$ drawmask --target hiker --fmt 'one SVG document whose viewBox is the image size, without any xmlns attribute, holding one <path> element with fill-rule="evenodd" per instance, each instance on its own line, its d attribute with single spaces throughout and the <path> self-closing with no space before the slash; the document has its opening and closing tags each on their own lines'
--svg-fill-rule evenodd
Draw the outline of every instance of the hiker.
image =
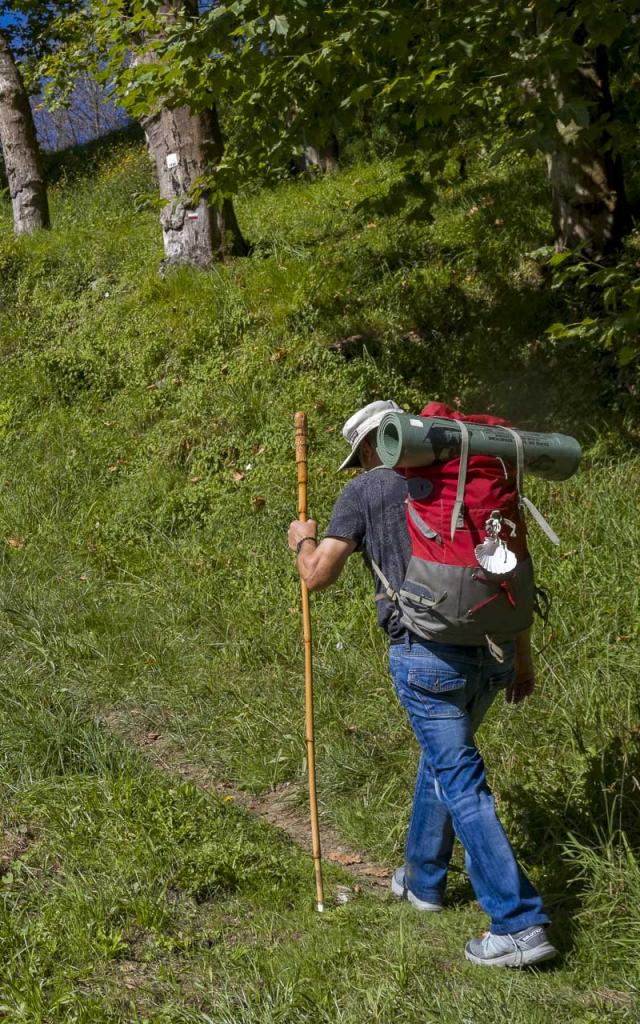
<svg viewBox="0 0 640 1024">
<path fill-rule="evenodd" d="M 359 410 L 345 423 L 342 433 L 352 450 L 338 470 L 360 467 L 365 471 L 348 482 L 335 503 L 325 535 L 318 544 L 316 521 L 292 521 L 288 534 L 289 547 L 295 552 L 298 572 L 311 592 L 334 584 L 351 554 L 360 550 L 372 574 L 376 591 L 377 621 L 389 636 L 390 671 L 396 691 L 422 749 L 405 852 L 405 864 L 392 874 L 391 891 L 422 912 L 441 911 L 455 833 L 464 846 L 466 867 L 479 902 L 490 918 L 490 932 L 467 943 L 464 956 L 475 964 L 493 966 L 521 966 L 538 963 L 557 955 L 545 932 L 549 920 L 539 895 L 521 869 L 498 818 L 474 735 L 500 689 L 509 702 L 518 703 L 533 693 L 535 682 L 528 629 L 501 645 L 498 661 L 491 644 L 473 645 L 421 639 L 402 623 L 396 597 L 402 586 L 412 554 L 407 518 L 408 481 L 405 475 L 382 466 L 375 445 L 378 425 L 388 411 L 401 411 L 393 401 L 376 401 Z"/>
</svg>

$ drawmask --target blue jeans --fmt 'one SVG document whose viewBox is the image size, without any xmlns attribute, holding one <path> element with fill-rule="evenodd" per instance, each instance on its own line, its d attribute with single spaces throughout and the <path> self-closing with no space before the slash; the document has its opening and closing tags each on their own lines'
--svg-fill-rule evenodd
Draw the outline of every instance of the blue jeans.
<svg viewBox="0 0 640 1024">
<path fill-rule="evenodd" d="M 539 895 L 521 869 L 499 820 L 485 774 L 483 761 L 474 741 L 474 734 L 499 691 L 503 690 L 513 679 L 515 667 L 515 645 L 505 645 L 505 663 L 499 664 L 485 647 L 468 647 L 419 641 L 391 645 L 390 649 L 390 670 L 400 702 L 405 709 L 422 750 L 406 847 L 405 877 L 408 888 L 421 900 L 442 903 L 455 833 L 464 847 L 466 867 L 480 905 L 491 918 L 491 932 L 505 934 L 549 922 Z"/>
</svg>

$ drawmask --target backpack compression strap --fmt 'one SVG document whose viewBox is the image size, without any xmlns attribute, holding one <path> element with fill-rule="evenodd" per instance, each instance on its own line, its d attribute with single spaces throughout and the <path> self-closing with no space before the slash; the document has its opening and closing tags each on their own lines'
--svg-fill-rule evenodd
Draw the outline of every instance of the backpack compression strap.
<svg viewBox="0 0 640 1024">
<path fill-rule="evenodd" d="M 522 439 L 518 433 L 513 429 L 509 427 L 503 428 L 511 435 L 514 441 L 516 449 L 516 484 L 519 498 L 522 498 L 523 492 L 524 462 L 524 448 Z"/>
<path fill-rule="evenodd" d="M 435 607 L 443 601 L 447 597 L 447 593 L 445 592 L 435 599 L 429 599 L 423 596 L 418 598 L 404 590 L 400 590 L 400 594 L 392 588 L 391 584 L 381 570 L 372 559 L 371 566 L 382 584 L 387 598 L 396 605 L 400 605 L 400 596 L 409 596 L 415 601 L 424 606 L 431 607 Z M 381 600 L 383 595 L 377 595 L 375 600 Z"/>
<path fill-rule="evenodd" d="M 525 506 L 533 517 L 537 524 L 543 531 L 550 541 L 555 545 L 559 545 L 560 541 L 557 535 L 545 518 L 532 501 L 525 496 L 523 492 L 524 460 L 524 446 L 521 436 L 513 429 L 509 427 L 503 427 L 513 438 L 516 448 L 516 471 L 517 487 L 520 503 Z"/>
<path fill-rule="evenodd" d="M 392 602 L 397 603 L 398 599 L 398 593 L 392 588 L 390 583 L 381 570 L 372 559 L 371 561 L 371 565 L 375 573 L 381 582 L 387 597 Z"/>
<path fill-rule="evenodd" d="M 460 429 L 461 437 L 461 447 L 456 499 L 452 512 L 451 525 L 451 539 L 454 540 L 456 529 L 465 525 L 462 516 L 464 493 L 468 465 L 469 447 L 469 433 L 466 424 L 463 420 L 458 420 L 458 425 Z"/>
<path fill-rule="evenodd" d="M 428 540 L 436 540 L 441 542 L 441 538 L 439 534 L 425 523 L 413 507 L 409 498 L 406 502 L 408 514 L 417 530 Z"/>
</svg>

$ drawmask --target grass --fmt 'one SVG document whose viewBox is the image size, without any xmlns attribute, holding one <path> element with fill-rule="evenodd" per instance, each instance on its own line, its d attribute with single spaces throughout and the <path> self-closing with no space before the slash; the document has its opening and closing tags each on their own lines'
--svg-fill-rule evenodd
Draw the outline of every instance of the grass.
<svg viewBox="0 0 640 1024">
<path fill-rule="evenodd" d="M 239 205 L 240 223 L 255 247 L 252 258 L 203 274 L 184 270 L 159 278 L 160 247 L 147 160 L 135 139 L 93 150 L 86 175 L 76 154 L 51 191 L 54 231 L 31 239 L 11 240 L 6 206 L 0 212 L 0 359 L 1 600 L 0 759 L 3 810 L 0 1011 L 10 1021 L 287 1022 L 462 1022 L 637 1021 L 640 818 L 638 810 L 638 460 L 633 419 L 612 402 L 616 379 L 597 352 L 547 342 L 543 330 L 562 316 L 563 302 L 528 253 L 550 240 L 543 171 L 535 164 L 474 165 L 464 183 L 452 178 L 440 195 L 433 225 L 367 218 L 357 206 L 395 177 L 392 160 L 356 164 L 328 181 L 287 183 L 246 197 Z M 324 523 L 340 484 L 334 472 L 344 453 L 338 427 L 354 408 L 382 394 L 416 409 L 429 397 L 459 401 L 463 408 L 493 408 L 532 428 L 576 431 L 587 449 L 583 471 L 564 486 L 532 481 L 529 492 L 563 539 L 559 553 L 532 534 L 539 576 L 555 596 L 551 625 L 536 636 L 540 687 L 525 709 L 497 705 L 483 729 L 482 747 L 505 822 L 522 859 L 548 899 L 563 960 L 557 968 L 530 975 L 479 971 L 462 960 L 462 944 L 485 924 L 461 872 L 452 873 L 450 910 L 432 919 L 370 894 L 321 916 L 314 913 L 311 862 L 276 832 L 169 771 L 162 773 L 106 726 L 125 721 L 131 739 L 157 734 L 198 768 L 251 793 L 305 780 L 298 587 L 283 537 L 295 509 L 292 413 L 306 408 L 311 426 L 311 510 Z M 314 599 L 318 772 L 322 818 L 369 856 L 392 864 L 400 859 L 416 762 L 416 747 L 391 691 L 365 572 L 354 560 L 334 589 Z M 331 868 L 327 891 L 345 878 Z"/>
</svg>

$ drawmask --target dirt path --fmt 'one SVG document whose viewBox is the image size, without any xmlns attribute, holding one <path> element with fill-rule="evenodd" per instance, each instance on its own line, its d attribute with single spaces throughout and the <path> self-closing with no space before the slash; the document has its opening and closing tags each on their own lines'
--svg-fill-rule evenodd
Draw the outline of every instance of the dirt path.
<svg viewBox="0 0 640 1024">
<path fill-rule="evenodd" d="M 301 785 L 286 783 L 259 797 L 240 791 L 230 783 L 218 781 L 204 765 L 190 761 L 179 745 L 155 731 L 146 731 L 132 711 L 108 710 L 100 715 L 100 720 L 117 736 L 140 751 L 151 763 L 164 772 L 190 782 L 202 790 L 233 801 L 236 805 L 282 831 L 300 848 L 310 853 L 310 821 L 298 805 Z M 359 886 L 377 890 L 388 889 L 391 870 L 390 866 L 369 862 L 363 854 L 346 846 L 334 830 L 321 822 L 322 859 L 337 864 L 351 875 Z"/>
<path fill-rule="evenodd" d="M 0 879 L 2 879 L 11 871 L 13 863 L 26 852 L 31 844 L 33 837 L 27 826 L 21 826 L 21 830 L 16 832 L 15 831 L 7 832 L 0 836 Z"/>
</svg>

